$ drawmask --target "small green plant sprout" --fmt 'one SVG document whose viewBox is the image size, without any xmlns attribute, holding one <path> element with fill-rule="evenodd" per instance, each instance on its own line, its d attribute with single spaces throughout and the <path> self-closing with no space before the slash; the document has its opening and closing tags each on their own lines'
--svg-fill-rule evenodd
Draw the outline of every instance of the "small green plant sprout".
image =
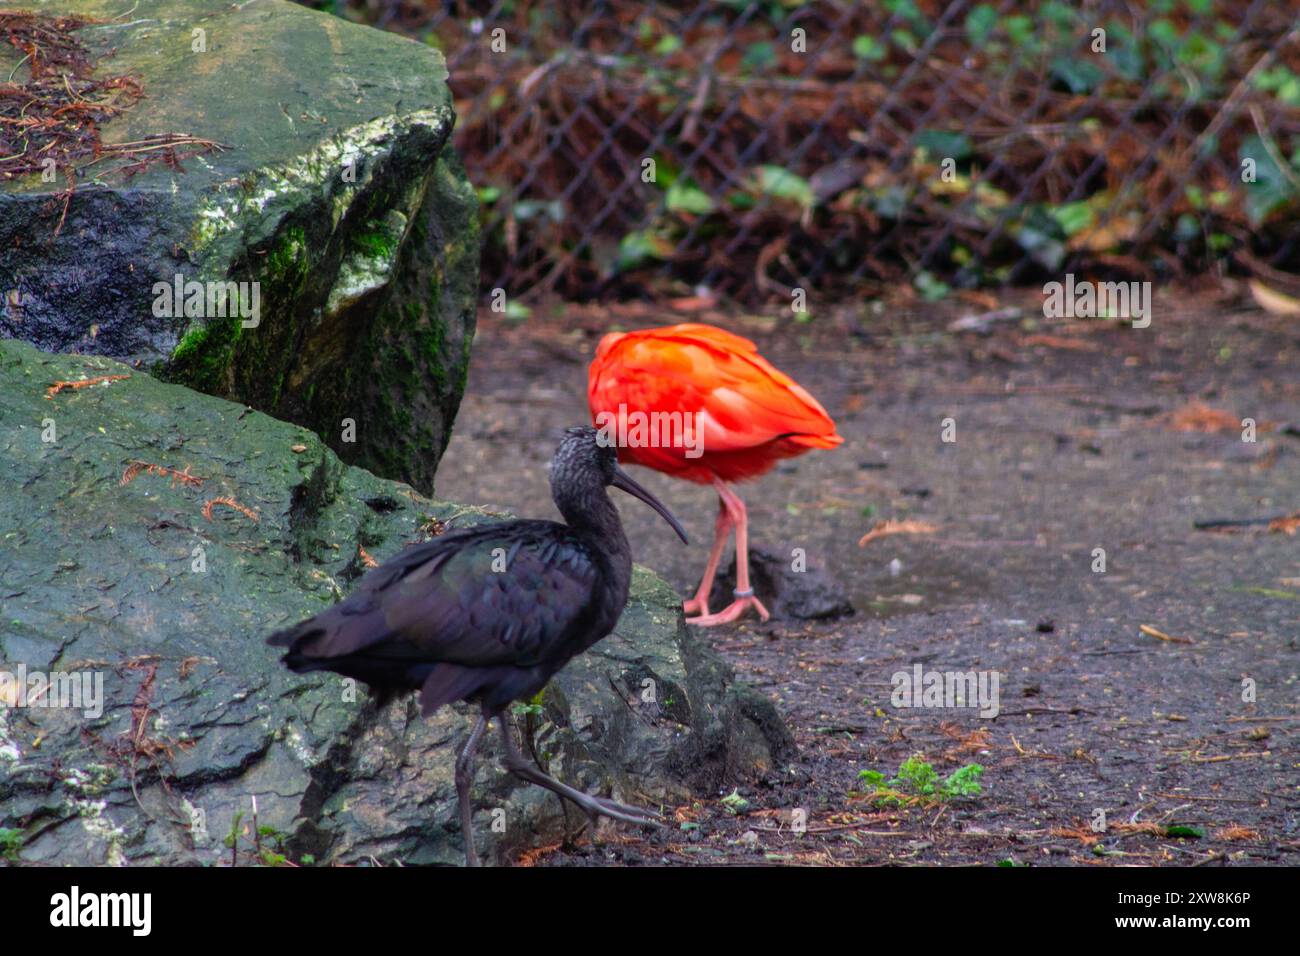
<svg viewBox="0 0 1300 956">
<path fill-rule="evenodd" d="M 237 810 L 232 818 L 230 830 L 223 840 L 223 844 L 231 851 L 230 866 L 237 866 L 239 862 L 239 845 L 241 835 L 251 835 L 253 843 L 248 859 L 250 864 L 273 867 L 282 866 L 296 866 L 288 860 L 283 851 L 287 835 L 273 827 L 259 823 L 256 797 L 252 797 L 252 824 L 248 827 L 243 826 L 244 810 Z"/>
<path fill-rule="evenodd" d="M 229 832 L 223 840 L 224 846 L 231 850 L 231 867 L 236 866 L 238 858 L 238 845 L 240 826 L 244 814 L 243 810 L 239 810 L 233 815 Z"/>
<path fill-rule="evenodd" d="M 261 865 L 273 867 L 291 865 L 283 851 L 283 847 L 286 835 L 272 826 L 261 825 L 256 828 L 255 839 L 255 855 L 257 860 Z"/>
<path fill-rule="evenodd" d="M 544 712 L 543 700 L 544 690 L 536 694 L 526 702 L 516 702 L 512 707 L 512 712 L 515 716 L 533 718 L 540 718 Z"/>
<path fill-rule="evenodd" d="M 982 789 L 979 781 L 985 768 L 978 764 L 968 764 L 950 774 L 941 784 L 940 793 L 943 799 L 953 799 L 959 797 L 972 797 L 981 795 Z"/>
<path fill-rule="evenodd" d="M 750 802 L 745 798 L 739 794 L 737 790 L 733 789 L 732 793 L 723 798 L 720 802 L 724 810 L 733 815 L 738 815 L 742 814 L 748 810 L 750 806 Z"/>
<path fill-rule="evenodd" d="M 914 755 L 901 764 L 897 778 L 891 782 L 892 785 L 921 796 L 932 796 L 935 792 L 938 775 L 932 766 L 923 760 L 920 755 Z"/>
<path fill-rule="evenodd" d="M 17 862 L 19 858 L 19 853 L 23 844 L 23 833 L 22 829 L 0 828 L 0 859 Z"/>
<path fill-rule="evenodd" d="M 871 788 L 870 799 L 878 806 L 899 806 L 945 802 L 961 797 L 979 796 L 982 791 L 979 781 L 984 769 L 980 764 L 969 764 L 954 771 L 941 780 L 938 773 L 919 753 L 901 763 L 897 776 L 888 780 L 881 771 L 868 769 L 859 772 L 858 779 Z"/>
</svg>

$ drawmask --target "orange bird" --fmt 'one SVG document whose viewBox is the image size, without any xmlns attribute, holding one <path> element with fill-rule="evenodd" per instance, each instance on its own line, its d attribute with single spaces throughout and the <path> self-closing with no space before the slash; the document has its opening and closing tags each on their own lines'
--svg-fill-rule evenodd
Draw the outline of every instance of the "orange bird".
<svg viewBox="0 0 1300 956">
<path fill-rule="evenodd" d="M 754 595 L 749 578 L 746 506 L 730 484 L 763 475 L 779 461 L 817 448 L 832 449 L 843 442 L 827 412 L 806 390 L 763 358 L 751 341 L 717 328 L 701 324 L 682 324 L 603 337 L 589 370 L 588 399 L 594 423 L 617 443 L 619 459 L 701 484 L 713 484 L 720 500 L 713 547 L 698 590 L 683 606 L 689 623 L 706 626 L 735 621 L 751 605 L 765 621 L 770 613 Z M 725 610 L 711 614 L 707 602 L 726 541 L 735 530 L 737 575 L 735 599 Z"/>
</svg>

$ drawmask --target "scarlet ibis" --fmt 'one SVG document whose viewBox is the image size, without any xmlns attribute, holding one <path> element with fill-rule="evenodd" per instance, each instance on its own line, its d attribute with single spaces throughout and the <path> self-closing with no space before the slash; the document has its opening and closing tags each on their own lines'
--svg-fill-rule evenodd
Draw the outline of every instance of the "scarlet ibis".
<svg viewBox="0 0 1300 956">
<path fill-rule="evenodd" d="M 519 755 L 502 713 L 510 702 L 534 695 L 572 658 L 612 632 L 627 602 L 631 572 L 630 547 L 606 487 L 612 485 L 649 504 L 686 543 L 686 532 L 663 504 L 618 467 L 615 449 L 599 443 L 597 430 L 586 426 L 567 429 L 550 466 L 551 494 L 564 521 L 518 520 L 461 530 L 409 548 L 367 574 L 343 602 L 267 639 L 269 644 L 289 648 L 282 660 L 295 672 L 330 670 L 365 682 L 381 697 L 417 688 L 424 716 L 455 700 L 476 700 L 481 711 L 454 766 L 467 866 L 479 865 L 473 844 L 470 792 L 475 751 L 492 717 L 499 717 L 506 769 L 569 800 L 591 816 L 602 815 L 630 823 L 653 824 L 657 814 L 586 794 L 551 777 Z"/>
<path fill-rule="evenodd" d="M 611 432 L 617 430 L 620 459 L 697 483 L 714 485 L 720 500 L 713 547 L 698 590 L 683 606 L 689 623 L 706 626 L 735 621 L 751 606 L 765 621 L 770 613 L 754 595 L 749 578 L 747 511 L 731 483 L 761 476 L 781 460 L 818 448 L 831 449 L 843 442 L 826 410 L 802 387 L 763 358 L 752 341 L 715 327 L 690 323 L 604 336 L 589 370 L 588 399 L 594 423 Z M 709 613 L 708 600 L 724 546 L 735 529 L 737 578 L 733 602 L 719 613 Z M 685 440 L 663 440 L 677 423 Z"/>
</svg>

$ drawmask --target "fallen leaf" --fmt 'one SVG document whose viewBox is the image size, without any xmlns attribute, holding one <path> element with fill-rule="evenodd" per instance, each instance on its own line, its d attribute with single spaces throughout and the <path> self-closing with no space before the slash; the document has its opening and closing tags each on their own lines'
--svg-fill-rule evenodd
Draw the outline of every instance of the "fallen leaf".
<svg viewBox="0 0 1300 956">
<path fill-rule="evenodd" d="M 1080 338 L 1066 337 L 1047 334 L 1035 334 L 1021 337 L 1018 344 L 1026 346 L 1042 346 L 1056 349 L 1093 352 L 1099 350 L 1099 346 L 1095 343 Z"/>
<path fill-rule="evenodd" d="M 711 308 L 717 303 L 716 296 L 701 295 L 692 296 L 670 299 L 668 303 L 670 307 L 678 311 L 691 312 Z"/>
<path fill-rule="evenodd" d="M 878 521 L 858 542 L 859 547 L 865 546 L 869 541 L 879 538 L 899 534 L 924 534 L 933 533 L 939 530 L 938 526 L 927 522 L 912 519 L 898 520 L 889 519 Z"/>
<path fill-rule="evenodd" d="M 0 672 L 0 705 L 7 707 L 17 707 L 20 698 L 18 681 L 14 676 L 6 672 Z"/>
<path fill-rule="evenodd" d="M 1294 536 L 1300 528 L 1300 511 L 1287 516 L 1274 519 L 1268 523 L 1268 531 L 1271 533 L 1282 533 L 1290 536 Z"/>
<path fill-rule="evenodd" d="M 1236 431 L 1242 428 L 1241 420 L 1235 415 L 1227 411 L 1211 408 L 1200 402 L 1193 400 L 1183 407 L 1164 416 L 1164 420 L 1175 430 L 1211 433 L 1222 431 Z"/>
<path fill-rule="evenodd" d="M 1251 278 L 1248 283 L 1252 296 L 1260 307 L 1271 314 L 1286 316 L 1300 316 L 1300 300 L 1277 291 L 1266 286 L 1257 279 Z"/>
<path fill-rule="evenodd" d="M 1169 635 L 1151 626 L 1143 624 L 1139 629 L 1143 633 L 1163 641 L 1184 644 L 1193 644 L 1194 642 L 1189 638 Z"/>
<path fill-rule="evenodd" d="M 1216 839 L 1226 842 L 1255 841 L 1262 838 L 1256 830 L 1241 826 L 1232 825 L 1219 829 L 1215 834 Z"/>
<path fill-rule="evenodd" d="M 1051 836 L 1076 839 L 1086 846 L 1092 846 L 1100 841 L 1102 834 L 1093 831 L 1083 823 L 1072 827 L 1061 827 L 1055 828 L 1050 831 Z"/>
</svg>

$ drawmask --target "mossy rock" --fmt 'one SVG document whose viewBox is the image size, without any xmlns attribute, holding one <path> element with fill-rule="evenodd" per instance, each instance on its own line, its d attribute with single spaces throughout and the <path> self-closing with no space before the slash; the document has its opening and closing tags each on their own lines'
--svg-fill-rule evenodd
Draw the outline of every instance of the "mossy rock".
<svg viewBox="0 0 1300 956">
<path fill-rule="evenodd" d="M 316 430 L 344 460 L 430 492 L 463 391 L 473 335 L 478 276 L 477 199 L 448 140 L 454 121 L 445 61 L 437 49 L 279 0 L 237 5 L 220 0 L 158 0 L 122 21 L 120 6 L 94 0 L 43 3 L 40 12 L 100 19 L 75 32 L 98 59 L 97 77 L 131 73 L 144 86 L 145 100 L 102 126 L 105 143 L 137 142 L 152 134 L 183 132 L 226 147 L 131 176 L 84 172 L 63 216 L 63 176 L 48 184 L 33 176 L 0 185 L 0 335 L 23 339 L 45 350 L 102 354 L 151 369 L 162 376 Z M 0 71 L 21 70 L 19 51 L 0 50 Z"/>
</svg>

